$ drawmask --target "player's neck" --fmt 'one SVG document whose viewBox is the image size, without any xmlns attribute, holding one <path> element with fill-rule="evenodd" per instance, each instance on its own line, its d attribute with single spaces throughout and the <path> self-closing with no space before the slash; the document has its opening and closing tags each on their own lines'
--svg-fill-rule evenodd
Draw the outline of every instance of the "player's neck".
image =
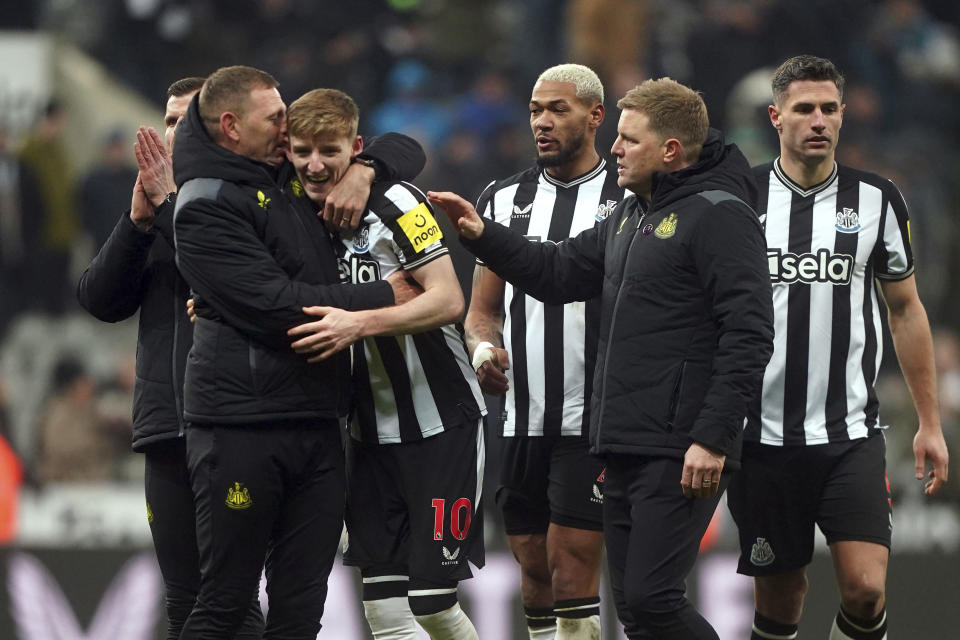
<svg viewBox="0 0 960 640">
<path fill-rule="evenodd" d="M 589 147 L 569 161 L 561 165 L 545 168 L 546 173 L 556 180 L 563 182 L 568 182 L 575 178 L 587 173 L 595 167 L 601 158 L 594 147 Z"/>
<path fill-rule="evenodd" d="M 787 153 L 782 153 L 779 160 L 780 168 L 790 179 L 801 187 L 808 188 L 820 184 L 830 176 L 833 170 L 835 160 L 833 153 L 821 158 L 804 160 L 792 157 Z"/>
</svg>

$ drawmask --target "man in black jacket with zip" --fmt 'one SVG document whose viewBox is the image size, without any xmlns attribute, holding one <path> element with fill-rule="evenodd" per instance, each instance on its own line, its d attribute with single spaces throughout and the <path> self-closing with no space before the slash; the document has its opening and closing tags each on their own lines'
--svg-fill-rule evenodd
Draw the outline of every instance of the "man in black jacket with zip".
<svg viewBox="0 0 960 640">
<path fill-rule="evenodd" d="M 109 323 L 124 320 L 140 310 L 137 373 L 135 388 L 133 450 L 145 453 L 145 487 L 148 517 L 165 586 L 169 640 L 179 639 L 182 626 L 194 606 L 201 581 L 195 527 L 190 525 L 195 518 L 194 499 L 186 466 L 183 411 L 183 377 L 193 332 L 183 308 L 190 292 L 174 264 L 173 220 L 176 192 L 170 158 L 177 127 L 205 78 L 186 78 L 173 83 L 168 90 L 164 141 L 151 128 L 141 127 L 135 147 L 140 173 L 134 189 L 130 213 L 122 215 L 106 243 L 81 277 L 77 292 L 81 304 L 94 316 Z M 414 178 L 424 164 L 422 151 L 413 139 L 389 133 L 369 145 L 364 153 L 365 164 L 353 164 L 329 200 L 328 214 L 349 217 L 359 202 L 361 207 L 373 179 Z M 250 596 L 246 617 L 234 638 L 261 638 L 263 618 L 256 592 Z"/>
<path fill-rule="evenodd" d="M 230 637 L 241 621 L 246 600 L 256 587 L 265 561 L 270 605 L 264 636 L 288 639 L 315 638 L 320 626 L 328 576 L 341 534 L 345 484 L 339 423 L 348 406 L 349 360 L 347 353 L 316 365 L 291 350 L 287 330 L 310 319 L 302 307 L 320 304 L 349 309 L 375 308 L 409 300 L 416 292 L 402 279 L 356 285 L 341 285 L 332 241 L 296 182 L 292 168 L 285 160 L 287 115 L 275 81 L 268 73 L 249 67 L 222 67 L 208 77 L 180 127 L 174 152 L 175 180 L 179 188 L 174 224 L 178 268 L 203 305 L 194 328 L 194 343 L 187 361 L 184 394 L 187 458 L 196 507 L 202 581 L 196 604 L 182 631 L 181 640 Z"/>
<path fill-rule="evenodd" d="M 612 153 L 617 159 L 620 185 L 633 192 L 599 225 L 561 243 L 533 243 L 490 221 L 483 222 L 467 202 L 452 194 L 427 194 L 431 201 L 445 209 L 470 249 L 501 277 L 547 303 L 565 303 L 601 295 L 600 336 L 591 407 L 590 449 L 605 458 L 604 529 L 612 587 L 619 616 L 629 638 L 669 640 L 717 639 L 716 633 L 685 597 L 683 581 L 695 562 L 700 541 L 733 470 L 738 467 L 743 423 L 749 400 L 758 392 L 772 347 L 773 330 L 770 286 L 761 226 L 749 205 L 755 191 L 748 163 L 734 145 L 724 145 L 718 131 L 709 131 L 706 107 L 698 93 L 667 78 L 641 83 L 617 103 L 622 112 Z"/>
</svg>

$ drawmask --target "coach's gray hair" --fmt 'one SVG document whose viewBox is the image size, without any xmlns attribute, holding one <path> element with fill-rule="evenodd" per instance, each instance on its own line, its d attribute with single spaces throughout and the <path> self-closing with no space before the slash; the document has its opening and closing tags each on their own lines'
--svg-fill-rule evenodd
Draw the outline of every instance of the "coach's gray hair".
<svg viewBox="0 0 960 640">
<path fill-rule="evenodd" d="M 602 83 L 596 73 L 588 67 L 578 64 L 568 63 L 551 67 L 542 72 L 538 78 L 537 83 L 542 81 L 567 82 L 574 84 L 576 89 L 576 95 L 580 101 L 591 106 L 597 102 L 603 103 L 604 97 L 604 91 Z"/>
</svg>

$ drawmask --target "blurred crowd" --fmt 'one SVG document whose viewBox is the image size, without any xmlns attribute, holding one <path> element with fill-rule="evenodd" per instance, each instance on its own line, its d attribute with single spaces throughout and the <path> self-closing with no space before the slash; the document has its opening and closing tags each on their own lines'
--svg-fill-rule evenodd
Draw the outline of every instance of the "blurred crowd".
<svg viewBox="0 0 960 640">
<path fill-rule="evenodd" d="M 452 190 L 474 200 L 491 179 L 509 175 L 533 163 L 535 152 L 527 122 L 526 98 L 540 70 L 570 60 L 594 67 L 607 87 L 607 119 L 597 140 L 606 151 L 615 136 L 617 98 L 644 78 L 668 75 L 702 91 L 712 119 L 756 164 L 774 157 L 778 143 L 767 116 L 772 66 L 790 55 L 809 53 L 832 58 L 847 75 L 846 110 L 838 160 L 894 178 L 910 206 L 918 282 L 934 330 L 945 436 L 955 454 L 960 437 L 960 225 L 957 216 L 960 179 L 960 4 L 950 0 L 545 0 L 468 2 L 461 0 L 357 0 L 333 3 L 310 0 L 46 0 L 32 3 L 10 3 L 0 15 L 0 28 L 44 31 L 71 42 L 95 58 L 122 83 L 161 105 L 167 85 L 179 77 L 201 75 L 227 64 L 249 64 L 273 73 L 287 102 L 313 87 L 332 86 L 348 91 L 361 107 L 361 134 L 370 135 L 392 130 L 415 136 L 427 150 L 428 166 L 417 182 L 422 188 Z M 76 278 L 127 208 L 136 173 L 132 153 L 133 131 L 112 128 L 103 136 L 97 164 L 74 167 L 64 149 L 66 104 L 53 99 L 39 115 L 35 126 L 18 140 L 11 139 L 0 116 L 0 431 L 24 459 L 29 483 L 131 479 L 137 475 L 128 453 L 135 325 L 107 326 L 84 316 L 75 301 Z M 911 442 L 916 419 L 889 345 L 879 387 L 882 419 L 889 424 L 889 462 L 895 492 L 912 477 Z M 468 287 L 471 257 L 454 251 L 460 279 Z M 956 472 L 942 499 L 960 500 Z"/>
</svg>

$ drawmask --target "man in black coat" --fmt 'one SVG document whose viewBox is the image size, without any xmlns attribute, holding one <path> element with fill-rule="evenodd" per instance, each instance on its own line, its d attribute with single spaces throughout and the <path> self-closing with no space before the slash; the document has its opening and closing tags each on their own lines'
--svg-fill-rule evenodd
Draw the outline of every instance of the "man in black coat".
<svg viewBox="0 0 960 640">
<path fill-rule="evenodd" d="M 151 128 L 140 128 L 135 150 L 140 171 L 133 192 L 130 211 L 121 216 L 106 242 L 80 279 L 77 296 L 82 306 L 97 318 L 110 323 L 125 320 L 140 310 L 133 424 L 133 450 L 145 453 L 145 488 L 148 518 L 164 582 L 168 622 L 168 639 L 178 639 L 184 623 L 193 608 L 200 585 L 200 568 L 195 527 L 190 525 L 195 518 L 195 506 L 186 465 L 183 410 L 183 381 L 187 355 L 192 344 L 193 330 L 184 311 L 190 289 L 177 270 L 174 260 L 173 216 L 177 193 L 170 157 L 178 125 L 205 78 L 185 78 L 170 85 L 166 107 L 164 140 Z M 331 194 L 329 212 L 346 216 L 364 202 L 373 178 L 416 177 L 424 163 L 422 151 L 412 139 L 390 134 L 370 144 L 363 157 L 369 163 L 352 165 L 340 188 Z M 259 638 L 264 626 L 256 590 L 249 598 L 246 617 L 235 638 Z"/>
<path fill-rule="evenodd" d="M 299 198 L 292 168 L 285 160 L 287 115 L 275 81 L 269 74 L 247 66 L 220 68 L 207 79 L 179 129 L 174 154 L 175 178 L 179 191 L 174 223 L 178 268 L 202 303 L 194 330 L 194 343 L 187 361 L 184 392 L 187 456 L 196 507 L 202 581 L 196 605 L 182 630 L 181 639 L 230 637 L 240 623 L 247 598 L 257 585 L 265 561 L 270 608 L 264 636 L 294 639 L 317 637 L 328 578 L 342 529 L 345 483 L 339 422 L 348 409 L 349 354 L 313 365 L 292 350 L 287 330 L 310 319 L 302 307 L 323 304 L 348 309 L 378 308 L 410 299 L 416 292 L 402 277 L 368 284 L 341 285 L 331 238 L 306 198 Z"/>
<path fill-rule="evenodd" d="M 561 303 L 601 296 L 600 335 L 591 406 L 590 450 L 605 458 L 604 531 L 612 586 L 618 612 L 628 637 L 666 640 L 717 639 L 716 633 L 685 597 L 683 581 L 695 562 L 700 540 L 739 460 L 743 423 L 749 401 L 759 390 L 773 339 L 771 298 L 762 228 L 749 205 L 755 190 L 748 163 L 734 145 L 724 145 L 718 132 L 709 130 L 706 107 L 698 93 L 667 78 L 644 82 L 617 103 L 622 110 L 612 154 L 617 158 L 619 185 L 633 192 L 600 224 L 560 243 L 533 243 L 494 223 L 480 219 L 469 203 L 452 194 L 428 194 L 432 202 L 444 208 L 465 239 L 464 244 L 500 276 L 544 302 Z"/>
</svg>

